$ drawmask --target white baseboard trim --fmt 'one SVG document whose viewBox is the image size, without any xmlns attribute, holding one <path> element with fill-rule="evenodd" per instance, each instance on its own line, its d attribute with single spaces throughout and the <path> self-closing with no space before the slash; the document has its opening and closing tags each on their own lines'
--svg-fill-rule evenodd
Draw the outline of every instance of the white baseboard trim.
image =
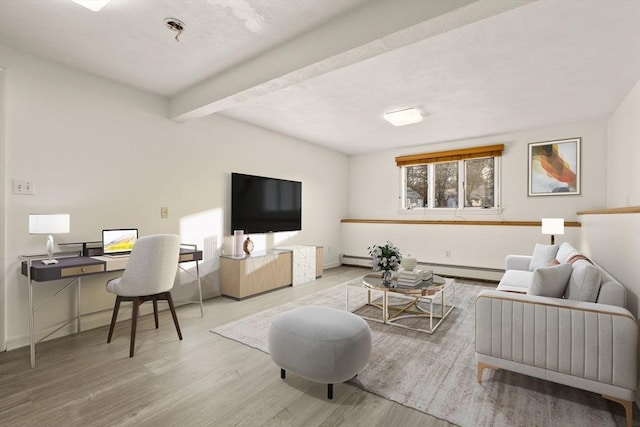
<svg viewBox="0 0 640 427">
<path fill-rule="evenodd" d="M 504 274 L 504 270 L 499 269 L 457 265 L 441 264 L 418 261 L 418 266 L 424 269 L 428 269 L 439 275 L 493 281 L 498 282 Z M 342 265 L 364 267 L 371 268 L 371 263 L 370 258 L 361 256 L 341 255 L 340 259 Z"/>
</svg>

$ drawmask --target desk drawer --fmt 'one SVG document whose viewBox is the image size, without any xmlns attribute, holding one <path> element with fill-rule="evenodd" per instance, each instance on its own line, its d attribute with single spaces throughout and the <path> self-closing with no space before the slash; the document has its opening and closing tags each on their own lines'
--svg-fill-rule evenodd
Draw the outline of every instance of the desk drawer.
<svg viewBox="0 0 640 427">
<path fill-rule="evenodd" d="M 179 257 L 179 262 L 193 261 L 194 259 L 194 254 L 190 253 L 191 254 L 181 254 Z"/>
<path fill-rule="evenodd" d="M 60 272 L 61 277 L 66 277 L 82 275 L 94 273 L 99 273 L 105 271 L 105 264 L 96 264 L 94 265 L 80 266 L 74 267 L 70 267 L 62 268 Z"/>
<path fill-rule="evenodd" d="M 202 251 L 193 250 L 189 250 L 182 248 L 181 247 L 179 258 L 179 262 L 183 262 L 200 261 L 203 259 L 203 255 Z"/>
</svg>

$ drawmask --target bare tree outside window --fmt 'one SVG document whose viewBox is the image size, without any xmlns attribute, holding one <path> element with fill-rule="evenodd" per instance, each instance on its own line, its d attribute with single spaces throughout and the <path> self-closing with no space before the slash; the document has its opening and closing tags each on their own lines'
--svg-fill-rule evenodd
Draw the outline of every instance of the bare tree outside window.
<svg viewBox="0 0 640 427">
<path fill-rule="evenodd" d="M 428 165 L 417 165 L 415 166 L 410 166 L 406 168 L 406 185 L 405 208 L 410 209 L 428 207 Z"/>
<path fill-rule="evenodd" d="M 489 208 L 494 209 L 499 209 L 500 201 L 500 188 L 498 184 L 500 164 L 500 156 L 488 156 L 469 159 L 464 159 L 402 166 L 403 188 L 402 201 L 404 209 L 423 209 L 427 210 L 442 209 L 463 209 L 476 210 Z"/>
<path fill-rule="evenodd" d="M 465 207 L 493 207 L 495 194 L 494 187 L 494 158 L 482 158 L 482 159 L 465 160 Z"/>
<path fill-rule="evenodd" d="M 434 208 L 454 208 L 458 207 L 458 162 L 434 163 L 434 188 L 435 192 L 434 197 Z"/>
</svg>

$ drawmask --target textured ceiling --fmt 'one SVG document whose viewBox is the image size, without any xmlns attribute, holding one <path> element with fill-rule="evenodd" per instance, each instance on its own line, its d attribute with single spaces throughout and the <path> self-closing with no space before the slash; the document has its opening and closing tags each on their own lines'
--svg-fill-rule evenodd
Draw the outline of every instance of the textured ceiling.
<svg viewBox="0 0 640 427">
<path fill-rule="evenodd" d="M 169 98 L 170 117 L 182 121 L 218 113 L 350 154 L 504 133 L 607 117 L 640 78 L 640 0 L 501 0 L 189 0 L 114 0 L 99 13 L 87 11 L 70 0 L 0 0 L 0 43 L 44 57 Z M 384 112 L 418 106 L 427 116 L 418 124 L 396 129 L 381 119 Z M 184 21 L 187 27 L 177 43 L 162 21 L 169 16 Z"/>
</svg>

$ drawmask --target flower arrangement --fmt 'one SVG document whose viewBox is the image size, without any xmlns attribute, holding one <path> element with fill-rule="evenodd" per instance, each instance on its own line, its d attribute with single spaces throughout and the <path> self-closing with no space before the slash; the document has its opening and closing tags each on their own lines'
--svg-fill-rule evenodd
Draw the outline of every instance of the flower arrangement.
<svg viewBox="0 0 640 427">
<path fill-rule="evenodd" d="M 368 248 L 369 253 L 371 257 L 371 261 L 374 271 L 398 271 L 402 258 L 402 256 L 398 248 L 388 241 L 387 241 L 385 245 L 374 245 Z"/>
</svg>

